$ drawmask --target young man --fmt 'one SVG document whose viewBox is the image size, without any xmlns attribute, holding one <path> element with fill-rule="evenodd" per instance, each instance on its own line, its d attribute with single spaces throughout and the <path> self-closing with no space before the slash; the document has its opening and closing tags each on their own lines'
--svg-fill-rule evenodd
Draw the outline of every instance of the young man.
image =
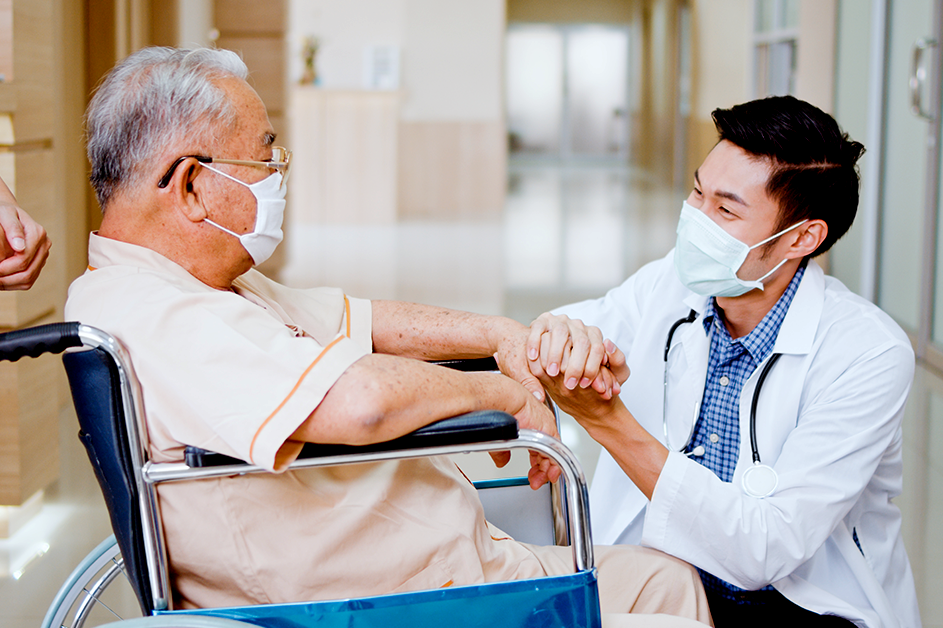
<svg viewBox="0 0 943 628">
<path fill-rule="evenodd" d="M 532 367 L 555 398 L 604 447 L 591 491 L 595 539 L 608 543 L 640 543 L 682 558 L 700 569 L 716 625 L 825 625 L 920 626 L 914 583 L 900 534 L 901 514 L 891 500 L 902 491 L 901 422 L 913 375 L 914 357 L 908 338 L 888 316 L 829 276 L 810 258 L 823 253 L 852 225 L 858 202 L 857 160 L 863 152 L 825 112 L 790 96 L 750 102 L 712 113 L 720 140 L 694 174 L 694 187 L 682 208 L 675 250 L 647 266 L 600 299 L 566 306 L 535 321 L 528 344 Z M 590 343 L 569 318 L 600 328 L 607 341 L 608 362 L 622 385 L 602 397 L 580 380 Z"/>
</svg>

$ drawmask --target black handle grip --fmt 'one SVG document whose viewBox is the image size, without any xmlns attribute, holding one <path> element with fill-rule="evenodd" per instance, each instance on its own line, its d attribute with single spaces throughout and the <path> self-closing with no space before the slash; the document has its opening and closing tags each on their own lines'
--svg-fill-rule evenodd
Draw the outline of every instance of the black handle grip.
<svg viewBox="0 0 943 628">
<path fill-rule="evenodd" d="M 495 358 L 490 356 L 482 358 L 457 359 L 434 361 L 432 363 L 437 365 L 464 372 L 476 372 L 499 371 Z"/>
<path fill-rule="evenodd" d="M 13 362 L 25 356 L 35 358 L 46 353 L 60 353 L 68 348 L 82 346 L 82 342 L 78 335 L 79 323 L 75 322 L 55 323 L 8 332 L 0 334 L 0 361 L 7 360 Z"/>
</svg>

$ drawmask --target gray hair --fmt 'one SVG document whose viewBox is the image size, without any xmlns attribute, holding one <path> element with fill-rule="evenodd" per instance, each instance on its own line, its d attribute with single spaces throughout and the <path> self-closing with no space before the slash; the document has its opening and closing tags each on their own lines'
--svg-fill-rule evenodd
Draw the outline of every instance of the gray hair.
<svg viewBox="0 0 943 628">
<path fill-rule="evenodd" d="M 202 48 L 187 50 L 151 46 L 135 52 L 115 66 L 100 85 L 86 112 L 87 155 L 91 165 L 90 181 L 103 210 L 120 189 L 138 184 L 146 169 L 164 148 L 187 141 L 197 149 L 205 149 L 215 137 L 213 131 L 234 124 L 236 114 L 223 91 L 213 80 L 228 77 L 246 79 L 248 71 L 242 59 L 233 51 Z"/>
</svg>

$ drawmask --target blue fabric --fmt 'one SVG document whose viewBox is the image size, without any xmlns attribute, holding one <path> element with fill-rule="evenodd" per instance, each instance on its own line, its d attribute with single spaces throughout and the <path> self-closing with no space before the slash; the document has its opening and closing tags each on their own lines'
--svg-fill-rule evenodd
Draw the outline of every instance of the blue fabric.
<svg viewBox="0 0 943 628">
<path fill-rule="evenodd" d="M 597 628 L 601 625 L 596 569 L 568 575 L 458 587 L 347 600 L 162 612 L 155 615 L 201 615 L 228 618 L 271 628 L 411 628 L 429 626 L 479 627 L 484 626 L 524 628 L 544 628 L 548 626 L 573 626 Z"/>
<path fill-rule="evenodd" d="M 717 306 L 715 299 L 711 299 L 703 317 L 705 331 L 711 339 L 706 381 L 698 420 L 692 440 L 685 451 L 690 452 L 699 445 L 704 447 L 705 455 L 691 458 L 711 470 L 723 481 L 731 482 L 739 454 L 740 440 L 739 421 L 739 407 L 742 388 L 754 371 L 772 352 L 780 327 L 795 294 L 806 267 L 803 263 L 796 272 L 782 296 L 756 327 L 745 337 L 732 339 L 722 319 L 722 312 Z M 742 603 L 746 601 L 739 595 L 744 591 L 698 568 L 706 589 L 718 595 Z"/>
</svg>

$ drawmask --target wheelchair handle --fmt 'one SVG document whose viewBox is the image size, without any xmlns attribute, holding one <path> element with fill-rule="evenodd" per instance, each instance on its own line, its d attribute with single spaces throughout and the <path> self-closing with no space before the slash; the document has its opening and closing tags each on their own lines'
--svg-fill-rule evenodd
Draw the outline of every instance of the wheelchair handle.
<svg viewBox="0 0 943 628">
<path fill-rule="evenodd" d="M 58 354 L 68 348 L 84 346 L 79 333 L 80 324 L 76 322 L 65 322 L 63 323 L 53 323 L 4 333 L 0 334 L 0 361 L 6 360 L 14 362 L 25 356 L 35 358 L 46 353 Z"/>
</svg>

